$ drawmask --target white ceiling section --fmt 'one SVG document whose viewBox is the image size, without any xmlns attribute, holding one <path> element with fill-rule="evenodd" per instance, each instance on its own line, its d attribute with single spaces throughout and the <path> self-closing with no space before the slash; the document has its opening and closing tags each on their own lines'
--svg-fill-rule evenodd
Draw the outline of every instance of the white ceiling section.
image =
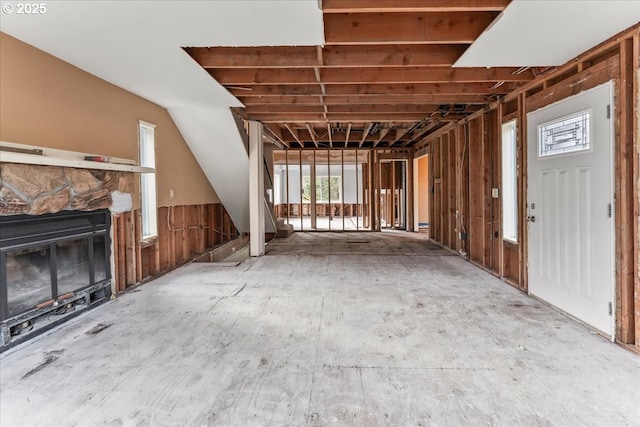
<svg viewBox="0 0 640 427">
<path fill-rule="evenodd" d="M 514 0 L 495 21 L 467 50 L 453 66 L 461 67 L 536 66 L 557 66 L 562 65 L 587 50 L 640 21 L 640 0 L 614 0 L 596 1 L 566 0 L 562 1 L 546 0 Z"/>
<path fill-rule="evenodd" d="M 214 0 L 210 1 L 48 1 L 46 13 L 41 15 L 1 14 L 0 30 L 118 86 L 160 105 L 168 110 L 239 230 L 249 231 L 248 201 L 248 156 L 228 107 L 242 106 L 183 51 L 181 47 L 234 46 L 319 45 L 324 43 L 322 13 L 316 0 Z"/>
</svg>

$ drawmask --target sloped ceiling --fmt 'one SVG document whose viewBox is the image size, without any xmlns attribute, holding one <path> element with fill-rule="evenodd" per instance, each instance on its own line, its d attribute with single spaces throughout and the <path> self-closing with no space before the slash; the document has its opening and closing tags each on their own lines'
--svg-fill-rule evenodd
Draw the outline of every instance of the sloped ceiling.
<svg viewBox="0 0 640 427">
<path fill-rule="evenodd" d="M 229 108 L 241 106 L 240 102 L 215 81 L 184 52 L 183 46 L 319 45 L 323 43 L 322 15 L 316 0 L 279 1 L 218 0 L 214 1 L 64 1 L 47 2 L 46 14 L 36 15 L 1 14 L 0 30 L 114 84 L 162 106 L 168 110 L 238 228 L 248 232 L 248 157 Z"/>
</svg>

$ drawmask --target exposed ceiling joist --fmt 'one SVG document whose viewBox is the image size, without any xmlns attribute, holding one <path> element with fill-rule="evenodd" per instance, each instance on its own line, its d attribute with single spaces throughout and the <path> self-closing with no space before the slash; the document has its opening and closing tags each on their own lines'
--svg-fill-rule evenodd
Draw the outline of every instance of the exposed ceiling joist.
<svg viewBox="0 0 640 427">
<path fill-rule="evenodd" d="M 383 104 L 387 105 L 398 104 L 455 104 L 484 105 L 491 100 L 485 95 L 472 94 L 460 95 L 431 95 L 427 94 L 417 95 L 403 95 L 387 94 L 388 95 L 342 96 L 329 96 L 325 97 L 325 104 L 329 106 L 334 105 L 372 105 Z M 306 105 L 322 105 L 319 100 L 318 96 L 270 95 L 269 96 L 255 97 L 238 96 L 238 98 L 245 106 L 260 105 L 269 105 L 282 104 L 303 106 Z"/>
<path fill-rule="evenodd" d="M 271 135 L 273 139 L 280 142 L 288 148 L 290 148 L 290 144 L 289 143 L 283 136 L 280 128 L 274 125 L 264 124 L 264 132 Z"/>
<path fill-rule="evenodd" d="M 385 128 L 380 129 L 380 134 L 376 141 L 374 142 L 373 147 L 374 148 L 378 146 L 378 145 L 389 132 L 391 131 L 392 127 L 393 126 Z"/>
<path fill-rule="evenodd" d="M 440 111 L 441 104 L 379 104 L 371 105 L 364 103 L 353 105 L 328 105 L 328 113 L 344 113 L 345 115 L 363 113 L 383 113 L 387 114 L 402 113 L 420 113 L 426 116 Z M 250 117 L 257 117 L 263 114 L 289 114 L 293 117 L 300 115 L 311 114 L 323 114 L 324 110 L 322 105 L 310 105 L 271 104 L 267 105 L 261 105 L 249 106 L 245 108 L 246 115 Z M 465 112 L 470 113 L 477 111 L 481 107 L 477 106 L 468 106 L 461 104 Z"/>
<path fill-rule="evenodd" d="M 427 44 L 471 44 L 494 19 L 498 12 L 471 12 L 464 14 L 448 12 L 403 12 L 401 13 L 358 13 L 330 14 L 326 15 L 324 20 L 326 45 L 352 45 L 412 43 Z"/>
<path fill-rule="evenodd" d="M 217 69 L 208 69 L 209 73 L 220 83 L 227 86 L 250 87 L 254 85 L 297 85 L 314 84 L 320 81 L 326 85 L 337 84 L 362 84 L 362 82 L 391 84 L 416 83 L 471 83 L 488 82 L 492 84 L 500 81 L 509 82 L 526 82 L 531 80 L 535 77 L 531 68 L 517 74 L 518 69 L 513 67 L 499 68 L 460 68 L 424 66 L 420 67 L 382 67 L 316 68 L 291 68 L 273 69 L 245 68 L 231 69 L 227 68 Z"/>
<path fill-rule="evenodd" d="M 329 112 L 328 117 L 329 122 L 367 122 L 371 121 L 378 122 L 385 122 L 389 121 L 406 123 L 413 122 L 417 122 L 425 119 L 425 115 L 412 113 L 404 114 L 397 113 L 393 114 L 381 113 L 361 113 L 346 115 L 342 113 L 333 114 Z M 306 123 L 323 123 L 327 121 L 323 114 L 313 115 L 301 115 L 293 116 L 289 114 L 265 114 L 260 116 L 260 121 L 264 123 L 282 123 L 286 120 L 289 124 L 294 123 L 302 125 Z M 464 114 L 449 114 L 444 117 L 438 119 L 445 122 L 457 121 L 463 119 L 468 116 Z"/>
<path fill-rule="evenodd" d="M 314 144 L 317 149 L 318 146 L 318 138 L 313 128 L 309 123 L 305 123 L 305 125 L 309 133 L 310 137 Z"/>
<path fill-rule="evenodd" d="M 350 123 L 349 122 L 348 126 L 345 139 L 345 148 L 348 147 L 350 135 L 351 134 L 352 124 Z"/>
<path fill-rule="evenodd" d="M 286 123 L 285 122 L 284 126 L 290 133 L 294 138 L 296 141 L 300 146 L 300 147 L 304 148 L 304 144 L 301 140 L 298 135 L 298 131 L 292 128 L 292 126 Z"/>
<path fill-rule="evenodd" d="M 463 95 L 467 94 L 478 95 L 506 94 L 513 88 L 509 82 L 496 87 L 488 83 L 436 83 L 434 84 L 369 84 L 347 85 L 303 85 L 278 85 L 274 86 L 262 85 L 255 86 L 249 91 L 240 90 L 236 88 L 230 88 L 231 93 L 239 97 L 284 96 L 320 96 L 365 95 L 384 95 L 390 93 L 398 95 Z"/>
<path fill-rule="evenodd" d="M 362 135 L 359 145 L 359 147 L 362 147 L 370 131 L 373 126 L 373 123 L 369 123 L 365 128 L 365 129 Z"/>
<path fill-rule="evenodd" d="M 413 66 L 451 66 L 464 51 L 467 45 L 414 45 L 390 44 L 388 45 L 368 45 L 326 46 L 323 50 L 324 67 L 390 67 Z M 274 47 L 241 47 L 187 48 L 185 49 L 203 68 L 311 68 L 319 66 L 316 48 L 304 46 L 288 47 L 278 46 Z"/>
<path fill-rule="evenodd" d="M 533 70 L 521 67 L 483 68 L 452 68 L 454 64 L 472 42 L 491 25 L 497 15 L 509 4 L 509 0 L 325 0 L 322 4 L 324 14 L 325 46 L 302 46 L 185 48 L 189 54 L 246 107 L 241 111 L 244 118 L 262 122 L 280 130 L 281 137 L 292 146 L 311 148 L 340 146 L 346 148 L 389 148 L 409 146 L 449 122 L 458 121 L 534 78 Z"/>
</svg>

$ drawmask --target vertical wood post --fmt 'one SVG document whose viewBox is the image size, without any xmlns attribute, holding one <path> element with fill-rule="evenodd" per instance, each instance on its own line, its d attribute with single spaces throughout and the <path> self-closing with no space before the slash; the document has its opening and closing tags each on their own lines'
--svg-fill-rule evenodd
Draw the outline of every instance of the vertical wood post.
<svg viewBox="0 0 640 427">
<path fill-rule="evenodd" d="M 249 205 L 250 213 L 250 256 L 260 256 L 264 254 L 265 240 L 265 217 L 264 194 L 264 179 L 263 126 L 261 123 L 254 121 L 249 121 L 249 166 L 250 180 L 249 189 L 250 201 Z"/>
</svg>

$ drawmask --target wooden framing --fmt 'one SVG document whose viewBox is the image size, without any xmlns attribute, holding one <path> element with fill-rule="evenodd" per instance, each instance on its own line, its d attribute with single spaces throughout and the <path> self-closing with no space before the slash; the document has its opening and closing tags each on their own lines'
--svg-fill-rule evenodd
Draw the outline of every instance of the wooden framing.
<svg viewBox="0 0 640 427">
<path fill-rule="evenodd" d="M 451 1 L 383 0 L 339 0 L 320 2 L 324 15 L 325 45 L 318 46 L 189 47 L 184 50 L 246 107 L 234 110 L 243 118 L 269 124 L 268 138 L 288 147 L 322 148 L 327 139 L 329 147 L 337 146 L 334 142 L 345 141 L 345 148 L 349 148 L 351 137 L 358 148 L 389 148 L 410 147 L 427 134 L 452 122 L 457 122 L 486 104 L 533 80 L 536 76 L 533 69 L 513 67 L 479 68 L 453 68 L 453 64 L 467 48 L 494 20 L 511 0 L 455 0 Z M 364 131 L 374 125 L 389 131 L 385 136 Z M 334 134 L 333 129 L 343 129 L 349 124 L 351 131 Z"/>
<path fill-rule="evenodd" d="M 636 219 L 633 223 L 633 234 L 636 245 L 634 249 L 634 290 L 635 332 L 635 347 L 640 350 L 640 260 L 638 242 L 640 242 L 640 142 L 640 101 L 640 34 L 633 35 L 633 43 L 632 47 L 633 57 L 632 65 L 635 70 L 635 76 L 633 80 L 633 104 L 635 112 L 633 115 L 633 134 L 634 148 L 632 153 L 633 157 L 633 213 L 632 218 Z"/>
<path fill-rule="evenodd" d="M 564 66 L 537 79 L 460 122 L 442 127 L 416 146 L 416 151 L 427 149 L 432 153 L 434 196 L 432 215 L 435 223 L 432 237 L 445 246 L 458 250 L 464 246 L 460 238 L 453 242 L 441 232 L 439 221 L 447 205 L 441 202 L 444 196 L 439 192 L 448 190 L 439 184 L 440 164 L 450 164 L 444 149 L 447 134 L 469 135 L 469 154 L 472 164 L 464 166 L 464 149 L 455 153 L 455 167 L 470 172 L 467 180 L 458 170 L 454 188 L 448 189 L 458 211 L 463 212 L 457 220 L 457 229 L 463 229 L 460 219 L 464 214 L 464 203 L 469 202 L 470 223 L 467 243 L 470 260 L 506 280 L 523 291 L 528 290 L 527 243 L 527 117 L 527 113 L 611 80 L 614 81 L 615 98 L 614 113 L 615 203 L 616 339 L 640 350 L 640 266 L 638 261 L 640 248 L 639 219 L 640 180 L 638 166 L 640 159 L 638 82 L 640 78 L 640 25 L 636 25 Z M 500 152 L 501 124 L 514 119 L 517 124 L 518 243 L 502 241 L 499 200 L 491 198 L 491 188 L 501 188 L 500 168 L 501 162 Z"/>
<path fill-rule="evenodd" d="M 147 242 L 141 240 L 141 211 L 137 210 L 114 215 L 112 219 L 114 270 L 112 274 L 116 294 L 124 291 L 129 287 L 139 284 L 148 279 L 165 273 L 197 257 L 206 251 L 236 238 L 238 233 L 225 209 L 219 204 L 158 207 L 158 236 Z"/>
</svg>

